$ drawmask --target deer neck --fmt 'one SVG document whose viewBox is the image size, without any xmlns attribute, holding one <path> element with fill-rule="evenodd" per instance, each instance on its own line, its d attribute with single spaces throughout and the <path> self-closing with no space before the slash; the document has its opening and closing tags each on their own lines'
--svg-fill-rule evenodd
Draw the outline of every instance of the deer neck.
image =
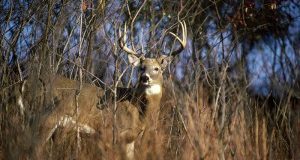
<svg viewBox="0 0 300 160">
<path fill-rule="evenodd" d="M 150 113 L 157 113 L 160 107 L 160 103 L 162 95 L 162 85 L 160 84 L 156 84 L 154 85 L 148 86 L 138 85 L 136 88 L 137 103 L 138 103 L 140 110 L 140 114 L 144 116 L 146 116 Z"/>
</svg>

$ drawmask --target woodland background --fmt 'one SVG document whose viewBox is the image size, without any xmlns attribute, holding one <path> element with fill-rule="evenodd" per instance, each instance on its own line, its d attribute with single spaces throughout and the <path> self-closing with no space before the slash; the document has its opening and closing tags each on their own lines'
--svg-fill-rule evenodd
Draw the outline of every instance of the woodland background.
<svg viewBox="0 0 300 160">
<path fill-rule="evenodd" d="M 19 82 L 47 68 L 52 72 L 74 79 L 78 79 L 79 68 L 83 70 L 83 79 L 100 87 L 113 86 L 121 76 L 120 86 L 133 86 L 137 80 L 137 71 L 128 64 L 127 57 L 118 45 L 118 30 L 123 28 L 126 22 L 129 29 L 128 46 L 149 57 L 168 53 L 179 45 L 168 32 L 180 33 L 177 20 L 184 20 L 188 28 L 188 43 L 186 48 L 169 66 L 165 77 L 166 99 L 162 105 L 165 109 L 162 120 L 162 127 L 165 132 L 161 135 L 154 135 L 148 138 L 158 139 L 162 136 L 164 141 L 155 141 L 152 148 L 142 146 L 138 150 L 138 157 L 144 159 L 226 159 L 300 159 L 300 111 L 300 1 L 296 0 L 185 0 L 124 0 L 83 0 L 79 1 L 61 0 L 1 0 L 0 6 L 0 159 L 29 159 L 35 130 L 33 124 L 39 118 L 38 103 L 32 102 L 23 117 L 15 103 L 17 91 L 13 88 Z M 112 144 L 110 109 L 105 109 L 104 119 L 99 128 L 102 134 L 98 137 L 82 136 L 80 152 L 75 152 L 77 144 L 72 134 L 66 137 L 58 144 L 50 144 L 49 154 L 51 159 L 71 158 L 82 159 L 86 158 L 97 159 L 118 159 L 122 156 Z"/>
</svg>

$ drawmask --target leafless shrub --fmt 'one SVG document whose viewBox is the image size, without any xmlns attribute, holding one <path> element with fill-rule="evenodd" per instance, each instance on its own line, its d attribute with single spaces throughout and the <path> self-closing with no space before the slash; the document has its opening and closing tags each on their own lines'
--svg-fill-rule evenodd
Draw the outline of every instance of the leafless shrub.
<svg viewBox="0 0 300 160">
<path fill-rule="evenodd" d="M 44 87 L 46 81 L 39 81 L 43 75 L 60 75 L 83 82 L 93 83 L 105 89 L 111 86 L 117 87 L 117 83 L 124 86 L 132 86 L 135 82 L 135 70 L 125 71 L 128 67 L 127 61 L 117 44 L 117 28 L 126 22 L 129 26 L 129 39 L 140 54 L 148 54 L 152 56 L 177 49 L 179 45 L 166 33 L 175 31 L 178 19 L 187 21 L 188 37 L 187 48 L 179 58 L 175 59 L 169 67 L 165 77 L 164 97 L 161 104 L 159 124 L 153 126 L 155 132 L 146 135 L 137 142 L 136 159 L 287 159 L 299 159 L 300 132 L 299 123 L 299 37 L 293 32 L 300 32 L 293 27 L 299 25 L 299 20 L 292 14 L 300 7 L 293 1 L 266 1 L 254 3 L 250 0 L 238 1 L 214 1 L 182 0 L 177 2 L 171 1 L 93 1 L 89 0 L 75 1 L 4 1 L 0 2 L 0 127 L 0 159 L 34 159 L 33 149 L 39 134 L 38 130 L 41 120 L 57 106 L 55 100 L 51 99 Z M 51 159 L 123 159 L 125 154 L 121 147 L 113 144 L 113 104 L 108 104 L 107 108 L 85 120 L 95 125 L 96 134 L 92 135 L 79 132 L 67 127 L 59 127 L 50 141 L 46 145 L 45 157 Z M 25 85 L 29 89 L 25 91 L 21 88 Z M 21 106 L 19 101 L 21 96 L 23 101 Z"/>
</svg>

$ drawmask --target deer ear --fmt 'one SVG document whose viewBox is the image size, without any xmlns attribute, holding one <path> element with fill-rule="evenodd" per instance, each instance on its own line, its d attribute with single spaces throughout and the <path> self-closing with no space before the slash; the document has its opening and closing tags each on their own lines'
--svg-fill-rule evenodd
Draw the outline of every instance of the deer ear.
<svg viewBox="0 0 300 160">
<path fill-rule="evenodd" d="M 170 56 L 162 55 L 158 58 L 158 61 L 160 64 L 163 71 L 171 61 L 172 59 L 172 57 Z"/>
<path fill-rule="evenodd" d="M 138 57 L 134 55 L 130 54 L 128 54 L 128 60 L 131 65 L 135 66 L 139 66 L 140 64 L 141 59 Z"/>
</svg>

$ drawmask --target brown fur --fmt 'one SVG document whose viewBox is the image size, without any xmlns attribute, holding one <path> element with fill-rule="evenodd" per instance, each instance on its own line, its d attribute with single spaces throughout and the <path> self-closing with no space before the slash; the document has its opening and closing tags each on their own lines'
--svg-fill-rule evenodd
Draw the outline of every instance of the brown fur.
<svg viewBox="0 0 300 160">
<path fill-rule="evenodd" d="M 102 101 L 103 97 L 109 97 L 110 99 L 113 97 L 112 92 L 108 92 L 104 93 L 102 89 L 90 84 L 83 83 L 81 88 L 79 91 L 80 84 L 78 81 L 72 80 L 59 76 L 40 78 L 41 83 L 43 84 L 40 90 L 44 95 L 42 96 L 48 107 L 48 111 L 42 117 L 40 121 L 39 137 L 35 148 L 35 156 L 38 158 L 42 158 L 43 153 L 45 150 L 45 146 L 59 128 L 69 128 L 75 131 L 77 126 L 80 132 L 90 134 L 98 134 L 96 129 L 99 124 L 97 120 L 93 121 L 92 119 L 101 119 L 101 111 L 98 106 Z M 133 158 L 134 152 L 134 143 L 137 138 L 149 131 L 153 130 L 158 118 L 162 93 L 160 92 L 153 95 L 147 95 L 146 90 L 152 85 L 157 85 L 162 88 L 162 75 L 163 69 L 159 60 L 147 58 L 141 61 L 140 66 L 144 68 L 140 73 L 140 77 L 147 75 L 150 79 L 148 84 L 146 85 L 140 81 L 135 88 L 117 88 L 117 99 L 116 124 L 118 136 L 118 142 L 121 146 L 125 146 L 123 149 L 129 159 Z M 30 83 L 26 81 L 25 85 L 26 85 L 24 93 L 28 93 L 30 90 Z M 129 149 L 127 148 L 129 144 L 133 145 Z M 78 113 L 76 109 L 78 106 Z"/>
<path fill-rule="evenodd" d="M 89 132 L 94 133 L 94 129 L 97 124 L 95 121 L 89 120 L 95 117 L 101 117 L 100 110 L 96 107 L 100 97 L 103 96 L 103 90 L 90 84 L 83 83 L 81 91 L 79 88 L 80 84 L 78 81 L 72 80 L 59 76 L 54 76 L 47 79 L 41 79 L 44 83 L 44 92 L 47 104 L 52 103 L 49 108 L 49 111 L 42 115 L 38 138 L 35 149 L 36 154 L 37 158 L 41 158 L 43 154 L 44 146 L 49 140 L 56 131 L 57 128 L 63 127 L 67 127 L 76 128 L 76 122 L 80 128 L 83 132 Z M 78 114 L 76 114 L 76 103 L 78 103 Z M 78 99 L 75 98 L 78 94 Z"/>
</svg>

